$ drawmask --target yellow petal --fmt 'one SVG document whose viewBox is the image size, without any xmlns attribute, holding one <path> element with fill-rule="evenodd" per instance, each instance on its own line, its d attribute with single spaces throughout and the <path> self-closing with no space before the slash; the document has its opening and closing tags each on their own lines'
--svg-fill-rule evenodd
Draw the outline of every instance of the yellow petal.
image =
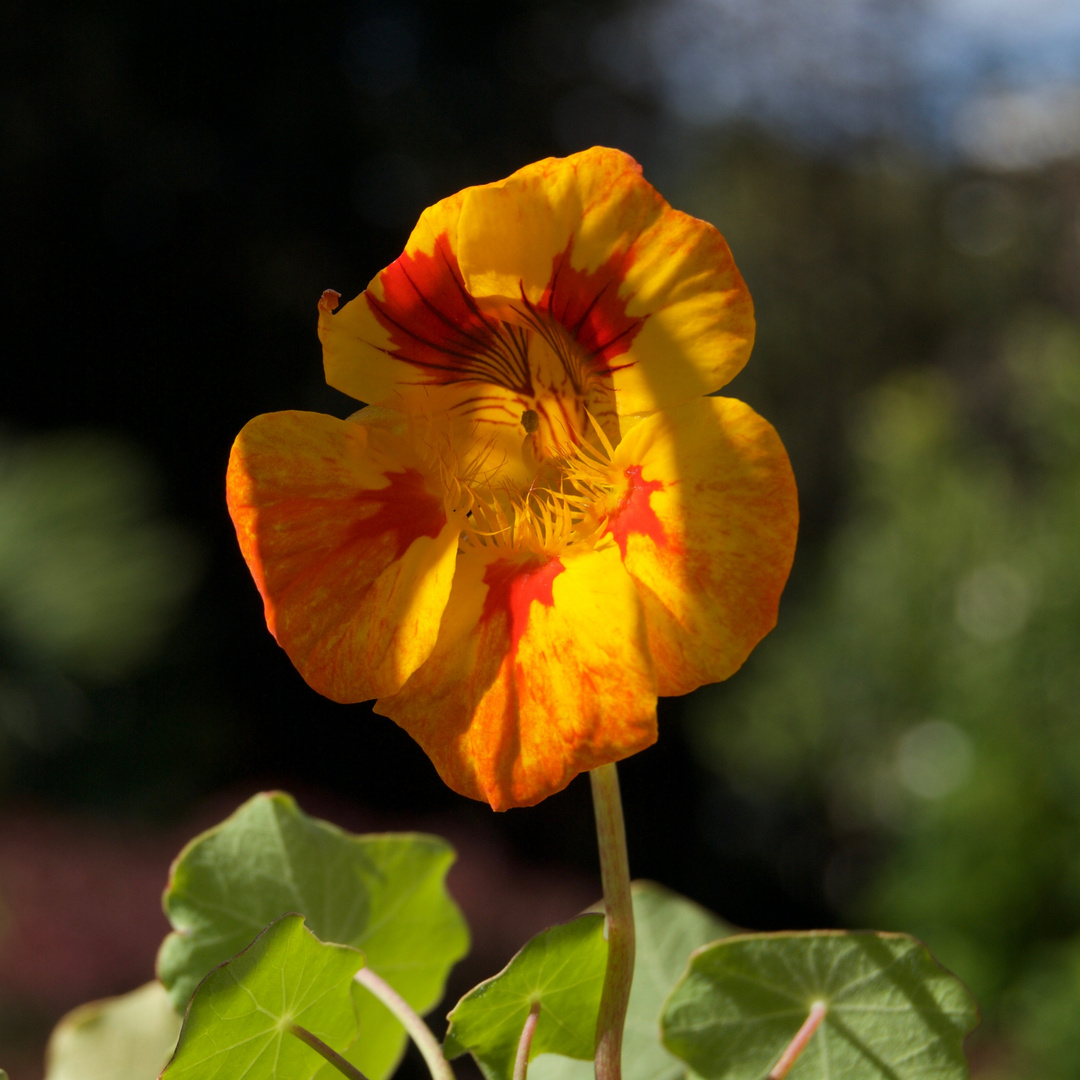
<svg viewBox="0 0 1080 1080">
<path fill-rule="evenodd" d="M 339 702 L 356 702 L 395 692 L 430 655 L 451 587 L 460 525 L 448 518 L 442 501 L 403 437 L 376 425 L 352 423 L 315 413 L 283 412 L 258 416 L 243 429 L 233 447 L 227 478 L 228 503 L 243 553 L 263 597 L 268 626 L 307 682 L 317 691 Z"/>
<path fill-rule="evenodd" d="M 373 279 L 367 291 L 336 313 L 337 294 L 324 294 L 319 323 L 328 383 L 360 400 L 409 412 L 449 413 L 473 423 L 499 428 L 496 438 L 522 438 L 520 416 L 546 397 L 566 397 L 571 388 L 595 417 L 604 412 L 603 396 L 622 417 L 645 413 L 717 390 L 742 368 L 753 344 L 753 303 L 723 239 L 713 226 L 672 209 L 642 176 L 636 161 L 620 151 L 596 148 L 562 159 L 545 159 L 499 182 L 467 189 L 425 210 L 401 257 Z"/>
<path fill-rule="evenodd" d="M 621 485 L 608 528 L 641 595 L 660 695 L 681 695 L 703 684 L 726 679 L 738 669 L 760 639 L 775 625 L 778 602 L 793 559 L 798 517 L 797 494 L 787 455 L 774 429 L 748 406 L 734 399 L 706 398 L 646 418 L 633 428 L 616 449 L 613 460 Z"/>
<path fill-rule="evenodd" d="M 672 209 L 644 178 L 636 161 L 620 151 L 598 147 L 561 159 L 547 159 L 521 169 L 505 181 L 465 190 L 457 230 L 458 255 L 465 285 L 476 298 L 525 296 L 542 311 L 551 312 L 599 362 L 597 369 L 612 376 L 619 415 L 648 412 L 715 391 L 733 378 L 746 362 L 754 340 L 753 302 L 722 236 L 712 225 Z"/>
<path fill-rule="evenodd" d="M 742 369 L 750 355 L 756 333 L 752 300 L 724 238 L 711 224 L 670 209 L 651 228 L 637 239 L 629 254 L 623 289 L 628 298 L 627 313 L 646 318 L 613 379 L 621 415 L 643 413 L 711 393 L 728 383 Z"/>
<path fill-rule="evenodd" d="M 396 351 L 415 349 L 420 360 L 438 365 L 448 362 L 441 350 L 475 345 L 468 336 L 471 298 L 461 296 L 456 250 L 462 191 L 424 210 L 406 245 L 404 253 L 370 282 L 367 290 L 336 312 L 339 296 L 328 290 L 319 303 L 319 335 L 323 345 L 324 367 L 327 383 L 360 401 L 409 411 L 412 395 L 410 386 L 424 382 L 423 369 L 412 369 L 395 356 Z M 445 320 L 435 313 L 433 308 L 445 309 Z"/>
<path fill-rule="evenodd" d="M 446 783 L 459 793 L 489 802 L 495 810 L 531 805 L 562 789 L 580 772 L 629 756 L 656 741 L 655 682 L 647 647 L 640 601 L 614 547 L 551 560 L 475 551 L 462 554 L 435 651 L 398 694 L 378 700 L 375 710 L 392 718 L 420 743 Z"/>
</svg>

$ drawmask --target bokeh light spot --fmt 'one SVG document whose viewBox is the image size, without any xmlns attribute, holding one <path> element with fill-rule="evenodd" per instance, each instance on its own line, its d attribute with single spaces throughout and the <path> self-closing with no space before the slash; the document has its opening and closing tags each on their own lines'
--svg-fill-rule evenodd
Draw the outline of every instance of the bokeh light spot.
<svg viewBox="0 0 1080 1080">
<path fill-rule="evenodd" d="M 955 725 L 944 721 L 930 720 L 913 727 L 903 736 L 898 744 L 895 765 L 897 776 L 903 787 L 913 794 L 929 800 L 940 799 L 960 788 L 971 777 L 974 755 L 971 739 Z"/>
<path fill-rule="evenodd" d="M 1025 578 L 1013 568 L 1003 563 L 995 562 L 978 567 L 962 579 L 956 593 L 956 620 L 963 630 L 977 640 L 989 643 L 1001 641 L 1016 635 L 1026 624 L 1031 609 L 1031 589 Z"/>
</svg>

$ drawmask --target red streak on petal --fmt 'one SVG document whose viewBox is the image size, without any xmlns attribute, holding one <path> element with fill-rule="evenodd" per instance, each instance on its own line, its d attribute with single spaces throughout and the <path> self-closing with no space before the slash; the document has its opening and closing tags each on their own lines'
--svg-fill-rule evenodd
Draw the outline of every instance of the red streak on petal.
<svg viewBox="0 0 1080 1080">
<path fill-rule="evenodd" d="M 432 252 L 405 252 L 379 275 L 382 298 L 370 290 L 365 294 L 371 311 L 390 335 L 389 354 L 415 367 L 425 384 L 492 383 L 528 397 L 534 396 L 533 375 L 528 358 L 528 332 L 485 312 L 469 292 L 448 233 L 437 236 Z M 606 376 L 629 365 L 611 363 L 615 358 L 627 352 L 646 318 L 629 316 L 618 292 L 634 256 L 618 251 L 594 270 L 576 270 L 571 264 L 572 238 L 564 251 L 553 258 L 550 280 L 536 305 L 521 297 L 534 319 L 560 324 L 579 346 L 592 374 Z M 331 311 L 335 297 L 325 293 L 321 307 Z M 531 329 L 545 333 L 535 320 Z"/>
<path fill-rule="evenodd" d="M 433 252 L 404 253 L 378 276 L 384 295 L 380 300 L 369 290 L 366 298 L 373 313 L 390 335 L 392 343 L 391 354 L 419 369 L 428 384 L 447 384 L 474 381 L 495 383 L 531 395 L 528 366 L 505 340 L 506 331 L 499 320 L 483 313 L 466 287 L 459 264 L 447 233 L 436 238 Z"/>
<path fill-rule="evenodd" d="M 662 524 L 650 504 L 650 493 L 665 489 L 665 484 L 661 480 L 643 481 L 641 465 L 635 465 L 624 470 L 629 483 L 614 513 L 609 518 L 608 529 L 615 539 L 625 561 L 629 536 L 633 533 L 650 537 L 658 547 L 666 547 L 669 541 Z"/>
<path fill-rule="evenodd" d="M 626 314 L 626 301 L 618 296 L 632 257 L 628 253 L 616 252 L 603 264 L 591 271 L 573 268 L 569 259 L 573 244 L 572 238 L 566 250 L 554 258 L 551 278 L 537 308 L 562 325 L 594 360 L 594 372 L 607 375 L 612 369 L 609 362 L 615 357 L 627 351 L 644 322 L 644 317 L 632 317 Z"/>
<path fill-rule="evenodd" d="M 361 507 L 373 507 L 375 511 L 355 521 L 349 526 L 343 546 L 372 541 L 393 534 L 395 547 L 394 561 L 401 558 L 415 539 L 425 536 L 436 538 L 446 524 L 446 516 L 442 501 L 427 491 L 422 473 L 412 469 L 387 474 L 388 487 L 372 491 L 358 491 L 352 500 Z"/>
<path fill-rule="evenodd" d="M 549 607 L 554 606 L 553 581 L 565 568 L 560 559 L 556 558 L 544 563 L 526 563 L 494 562 L 485 571 L 484 582 L 488 587 L 481 619 L 486 620 L 501 612 L 505 612 L 508 618 L 511 638 L 511 655 L 516 656 L 520 641 L 526 630 L 531 606 L 534 601 Z"/>
</svg>

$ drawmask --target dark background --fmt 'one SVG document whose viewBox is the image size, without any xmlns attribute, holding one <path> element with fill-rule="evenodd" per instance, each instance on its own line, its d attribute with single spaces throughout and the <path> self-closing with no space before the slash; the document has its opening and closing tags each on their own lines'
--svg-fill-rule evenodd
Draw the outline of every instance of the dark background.
<svg viewBox="0 0 1080 1080">
<path fill-rule="evenodd" d="M 337 707 L 310 692 L 267 633 L 223 503 L 224 470 L 233 436 L 257 412 L 299 407 L 346 415 L 356 406 L 322 383 L 314 304 L 325 287 L 350 297 L 399 252 L 421 208 L 463 186 L 501 178 L 527 162 L 604 142 L 632 152 L 672 204 L 713 220 L 727 236 L 758 305 L 756 354 L 731 389 L 774 422 L 789 448 L 800 484 L 804 530 L 780 625 L 793 627 L 722 690 L 661 703 L 659 745 L 621 765 L 634 875 L 660 880 L 743 926 L 766 929 L 871 923 L 923 933 L 979 991 L 989 1018 L 976 1064 L 990 1077 L 1039 1061 L 1043 1076 L 1073 1076 L 1080 1054 L 1067 1030 L 1016 1021 L 1080 993 L 1080 962 L 1062 961 L 1080 929 L 1080 899 L 1026 862 L 1048 843 L 1047 863 L 1076 862 L 1075 776 L 1051 776 L 1039 755 L 1025 757 L 1012 822 L 1024 821 L 999 876 L 934 889 L 943 865 L 965 856 L 991 819 L 952 793 L 1011 790 L 982 746 L 1010 745 L 1030 679 L 1048 687 L 1054 729 L 1031 736 L 1053 757 L 1075 750 L 1076 589 L 1053 568 L 1075 564 L 1077 329 L 1080 312 L 1080 121 L 1066 7 L 1045 3 L 1046 36 L 1013 33 L 1011 5 L 973 29 L 926 4 L 864 5 L 851 25 L 824 4 L 578 3 L 138 4 L 109 0 L 52 6 L 0 4 L 3 391 L 0 400 L 0 920 L 0 1049 L 14 1080 L 36 1077 L 42 1038 L 61 1012 L 87 997 L 122 992 L 151 976 L 167 862 L 184 840 L 260 788 L 288 788 L 306 808 L 353 828 L 431 828 L 461 844 L 457 889 L 477 932 L 477 955 L 454 985 L 492 973 L 527 933 L 576 911 L 599 893 L 586 782 L 534 808 L 497 815 L 446 790 L 411 739 L 367 706 Z M 929 626 L 1013 650 L 1051 596 L 1060 601 L 1028 647 L 1043 666 L 1019 665 L 985 717 L 946 706 L 959 660 L 942 673 Z M 1039 491 L 1043 577 L 1008 569 Z M 957 937 L 972 888 L 1014 898 L 971 918 L 986 931 Z M 1003 529 L 998 547 L 984 552 L 968 526 L 986 519 Z M 868 660 L 843 627 L 861 627 L 881 650 Z M 937 745 L 956 766 L 945 778 L 925 771 Z M 873 564 L 869 594 L 844 569 Z M 964 655 L 1000 675 L 1005 655 Z M 937 907 L 906 900 L 903 881 Z"/>
</svg>

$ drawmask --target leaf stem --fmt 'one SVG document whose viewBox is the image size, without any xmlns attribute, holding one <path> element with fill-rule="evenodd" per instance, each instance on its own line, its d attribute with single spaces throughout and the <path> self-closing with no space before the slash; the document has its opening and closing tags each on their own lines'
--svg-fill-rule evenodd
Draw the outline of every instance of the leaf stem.
<svg viewBox="0 0 1080 1080">
<path fill-rule="evenodd" d="M 823 1001 L 817 1001 L 812 1004 L 809 1015 L 786 1049 L 777 1063 L 769 1074 L 766 1080 L 783 1080 L 795 1062 L 806 1046 L 826 1015 L 827 1007 Z"/>
<path fill-rule="evenodd" d="M 288 1031 L 318 1053 L 336 1069 L 350 1080 L 367 1080 L 363 1073 L 311 1032 L 299 1025 L 293 1024 L 289 1026 Z"/>
<path fill-rule="evenodd" d="M 526 1080 L 531 1046 L 536 1027 L 538 1023 L 541 1006 L 540 1001 L 534 1001 L 526 1018 L 518 1045 L 513 1074 L 513 1080 Z"/>
<path fill-rule="evenodd" d="M 617 771 L 614 763 L 601 766 L 590 772 L 607 922 L 608 957 L 596 1029 L 595 1075 L 598 1080 L 621 1080 L 621 1058 L 623 1031 L 633 976 L 635 953 L 635 934 L 626 837 Z"/>
<path fill-rule="evenodd" d="M 354 979 L 366 988 L 387 1007 L 402 1024 L 424 1058 L 433 1080 L 456 1080 L 453 1071 L 442 1052 L 442 1048 L 429 1027 L 418 1013 L 387 983 L 367 966 L 357 972 Z"/>
</svg>

